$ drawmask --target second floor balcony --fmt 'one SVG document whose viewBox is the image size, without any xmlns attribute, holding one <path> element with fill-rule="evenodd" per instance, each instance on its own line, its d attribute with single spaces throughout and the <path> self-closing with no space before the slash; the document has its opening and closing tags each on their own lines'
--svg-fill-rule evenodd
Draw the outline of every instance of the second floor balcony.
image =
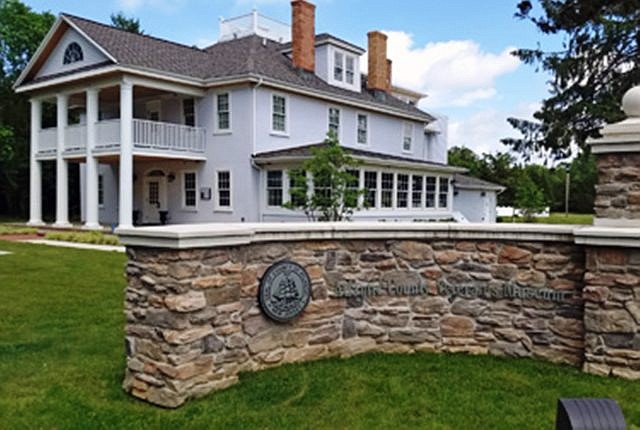
<svg viewBox="0 0 640 430">
<path fill-rule="evenodd" d="M 181 157 L 185 156 L 197 158 L 204 157 L 206 137 L 206 132 L 204 128 L 140 119 L 133 119 L 133 145 L 134 153 L 138 155 L 161 155 Z M 120 149 L 120 118 L 96 122 L 96 144 L 93 150 L 93 155 L 116 155 Z M 65 129 L 63 156 L 72 158 L 85 155 L 87 146 L 87 124 L 69 125 Z M 57 151 L 57 145 L 58 133 L 57 128 L 46 128 L 39 132 L 37 157 L 42 159 L 55 158 Z"/>
<path fill-rule="evenodd" d="M 140 156 L 201 160 L 205 159 L 206 139 L 206 128 L 196 126 L 195 120 L 198 100 L 192 96 L 137 86 L 133 91 L 130 115 L 131 128 L 124 134 L 130 136 L 133 154 Z M 89 119 L 88 108 L 89 100 L 84 91 L 66 96 L 61 105 L 57 100 L 44 100 L 43 112 L 34 148 L 36 157 L 43 160 L 56 158 L 60 149 L 64 158 L 80 159 L 87 155 Z M 100 89 L 93 101 L 98 121 L 93 122 L 95 133 L 90 154 L 97 157 L 118 156 L 122 148 L 121 136 L 122 124 L 119 86 Z"/>
</svg>

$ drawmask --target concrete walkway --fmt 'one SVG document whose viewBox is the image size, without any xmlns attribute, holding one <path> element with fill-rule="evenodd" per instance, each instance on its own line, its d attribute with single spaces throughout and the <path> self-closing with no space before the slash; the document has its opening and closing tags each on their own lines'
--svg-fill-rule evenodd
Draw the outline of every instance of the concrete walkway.
<svg viewBox="0 0 640 430">
<path fill-rule="evenodd" d="M 100 251 L 119 252 L 124 253 L 126 247 L 122 246 L 102 245 L 94 244 L 79 243 L 75 242 L 60 241 L 41 239 L 36 239 L 34 240 L 27 240 L 23 242 L 34 244 L 54 246 L 61 247 L 81 249 L 95 250 Z"/>
<path fill-rule="evenodd" d="M 2 256 L 11 254 L 11 252 L 5 251 L 0 251 L 0 256 Z"/>
</svg>

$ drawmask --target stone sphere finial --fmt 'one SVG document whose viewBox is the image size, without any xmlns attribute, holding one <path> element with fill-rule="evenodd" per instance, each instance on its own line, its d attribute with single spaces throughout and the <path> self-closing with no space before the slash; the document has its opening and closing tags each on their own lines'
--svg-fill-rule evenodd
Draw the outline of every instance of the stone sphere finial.
<svg viewBox="0 0 640 430">
<path fill-rule="evenodd" d="M 640 117 L 640 86 L 634 86 L 625 93 L 622 100 L 622 106 L 623 110 L 628 117 Z"/>
</svg>

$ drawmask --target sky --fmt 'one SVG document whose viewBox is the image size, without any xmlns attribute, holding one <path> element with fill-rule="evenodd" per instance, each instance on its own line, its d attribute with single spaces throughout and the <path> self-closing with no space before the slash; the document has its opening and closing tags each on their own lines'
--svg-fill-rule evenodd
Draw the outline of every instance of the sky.
<svg viewBox="0 0 640 430">
<path fill-rule="evenodd" d="M 393 83 L 427 94 L 419 106 L 424 110 L 446 115 L 449 119 L 449 146 L 466 146 L 479 153 L 508 150 L 500 142 L 501 138 L 519 135 L 505 120 L 509 117 L 529 118 L 547 95 L 548 75 L 520 62 L 511 52 L 516 48 L 558 49 L 563 41 L 539 33 L 531 23 L 515 18 L 517 0 L 395 0 L 316 0 L 316 33 L 328 32 L 366 48 L 368 30 L 382 30 L 389 35 L 389 56 L 393 61 Z M 35 11 L 65 12 L 107 23 L 111 13 L 120 11 L 139 19 L 146 34 L 190 45 L 206 46 L 216 42 L 219 30 L 219 19 L 241 15 L 256 8 L 261 14 L 290 23 L 290 0 L 112 0 L 90 1 L 64 0 L 25 0 Z"/>
</svg>

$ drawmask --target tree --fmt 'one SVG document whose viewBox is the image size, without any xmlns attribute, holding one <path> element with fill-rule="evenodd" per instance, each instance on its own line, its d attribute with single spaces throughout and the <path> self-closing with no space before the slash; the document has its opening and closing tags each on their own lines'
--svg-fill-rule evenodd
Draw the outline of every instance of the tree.
<svg viewBox="0 0 640 430">
<path fill-rule="evenodd" d="M 598 136 L 598 129 L 605 123 L 618 121 L 624 118 L 619 106 L 622 95 L 630 88 L 640 82 L 639 52 L 640 34 L 640 3 L 636 0 L 540 0 L 543 15 L 534 17 L 532 1 L 525 0 L 518 3 L 515 17 L 532 22 L 544 35 L 558 35 L 564 37 L 563 48 L 557 51 L 545 51 L 539 47 L 535 49 L 518 49 L 514 54 L 527 64 L 535 66 L 551 74 L 550 95 L 534 115 L 535 121 L 509 118 L 511 125 L 521 132 L 522 137 L 506 139 L 502 141 L 525 156 L 535 153 L 545 153 L 556 159 L 562 159 L 571 155 L 572 146 L 584 147 L 587 138 Z"/>
<path fill-rule="evenodd" d="M 338 221 L 349 220 L 355 210 L 360 209 L 359 198 L 365 191 L 358 188 L 358 177 L 352 170 L 358 167 L 360 163 L 348 154 L 340 145 L 335 133 L 329 132 L 323 146 L 312 149 L 312 157 L 308 159 L 302 164 L 301 168 L 290 170 L 290 200 L 284 206 L 288 208 L 302 210 L 310 221 Z"/>
<path fill-rule="evenodd" d="M 29 107 L 27 97 L 13 92 L 12 85 L 23 70 L 45 36 L 56 18 L 49 12 L 38 13 L 17 0 L 0 0 L 0 82 L 0 213 L 23 216 L 27 213 L 28 199 L 29 167 Z"/>
<path fill-rule="evenodd" d="M 141 28 L 139 19 L 126 17 L 123 12 L 119 12 L 116 14 L 112 13 L 110 17 L 112 25 L 117 28 L 133 33 L 140 34 L 144 34 Z"/>
<path fill-rule="evenodd" d="M 525 218 L 529 221 L 533 220 L 535 214 L 542 212 L 546 207 L 546 203 L 543 192 L 529 176 L 524 175 L 519 184 L 516 194 L 516 207 L 520 209 Z"/>
</svg>

